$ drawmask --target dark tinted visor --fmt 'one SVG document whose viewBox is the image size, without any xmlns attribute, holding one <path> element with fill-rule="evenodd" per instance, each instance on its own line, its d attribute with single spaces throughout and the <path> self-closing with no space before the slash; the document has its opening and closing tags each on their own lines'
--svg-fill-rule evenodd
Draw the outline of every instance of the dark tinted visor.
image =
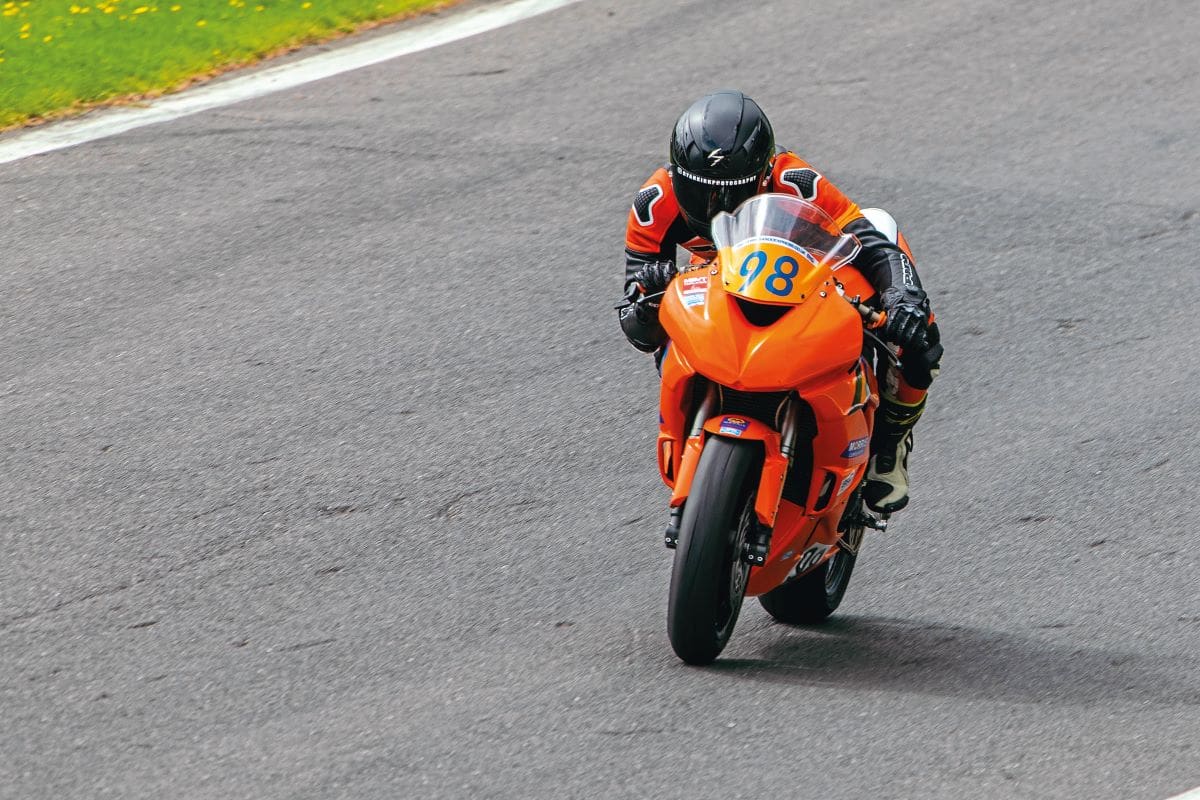
<svg viewBox="0 0 1200 800">
<path fill-rule="evenodd" d="M 720 212 L 732 212 L 744 201 L 757 193 L 760 175 L 729 179 L 714 179 L 693 174 L 676 165 L 672 171 L 672 183 L 679 206 L 693 227 L 700 226 L 706 232 L 713 217 Z"/>
</svg>

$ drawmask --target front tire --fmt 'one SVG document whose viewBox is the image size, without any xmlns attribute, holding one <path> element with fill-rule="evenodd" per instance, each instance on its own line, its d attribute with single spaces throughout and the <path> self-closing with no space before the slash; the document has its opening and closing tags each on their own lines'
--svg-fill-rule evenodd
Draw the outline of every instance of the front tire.
<svg viewBox="0 0 1200 800">
<path fill-rule="evenodd" d="M 711 664 L 725 647 L 737 621 L 751 568 L 741 558 L 742 544 L 755 521 L 754 500 L 761 458 L 759 445 L 712 436 L 705 445 L 682 518 L 671 578 L 668 613 L 668 634 L 675 653 L 689 665 Z"/>
</svg>

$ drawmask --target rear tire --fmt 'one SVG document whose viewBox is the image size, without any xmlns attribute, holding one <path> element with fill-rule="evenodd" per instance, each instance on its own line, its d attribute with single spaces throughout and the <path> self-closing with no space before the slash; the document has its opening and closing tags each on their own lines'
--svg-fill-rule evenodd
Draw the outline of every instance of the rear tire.
<svg viewBox="0 0 1200 800">
<path fill-rule="evenodd" d="M 793 579 L 759 597 L 760 604 L 773 618 L 780 622 L 799 625 L 821 623 L 838 608 L 847 590 L 857 555 L 839 548 L 837 553 L 816 569 L 802 576 Z M 857 491 L 847 506 L 844 518 L 853 511 L 861 513 L 862 499 Z M 843 530 L 843 537 L 861 542 L 862 531 Z"/>
<path fill-rule="evenodd" d="M 668 634 L 675 653 L 688 664 L 705 665 L 715 660 L 727 643 L 736 623 L 744 596 L 750 568 L 741 558 L 742 545 L 751 526 L 755 524 L 754 499 L 759 474 L 760 450 L 757 444 L 712 437 L 704 447 L 682 518 L 671 578 L 668 613 Z"/>
</svg>

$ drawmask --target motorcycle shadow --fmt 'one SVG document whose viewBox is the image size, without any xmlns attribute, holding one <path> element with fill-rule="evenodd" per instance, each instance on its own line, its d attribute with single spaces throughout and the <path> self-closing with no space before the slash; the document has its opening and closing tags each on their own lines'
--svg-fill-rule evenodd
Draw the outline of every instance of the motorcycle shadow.
<svg viewBox="0 0 1200 800">
<path fill-rule="evenodd" d="M 746 680 L 802 686 L 896 691 L 952 697 L 1072 705 L 1127 703 L 1178 706 L 1200 706 L 1200 659 L 1144 651 L 1134 652 L 1043 640 L 994 630 L 875 616 L 835 616 L 820 626 L 795 627 L 769 622 L 744 630 L 734 652 L 758 651 L 759 657 L 731 657 L 720 659 L 708 669 Z"/>
</svg>

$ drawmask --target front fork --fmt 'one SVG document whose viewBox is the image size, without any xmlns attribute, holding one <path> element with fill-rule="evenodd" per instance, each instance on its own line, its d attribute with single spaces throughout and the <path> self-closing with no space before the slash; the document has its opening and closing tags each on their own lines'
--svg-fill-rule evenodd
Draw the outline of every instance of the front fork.
<svg viewBox="0 0 1200 800">
<path fill-rule="evenodd" d="M 760 566 L 764 564 L 769 553 L 772 529 L 758 520 L 756 516 L 751 530 L 743 543 L 741 557 L 742 561 L 752 566 Z M 799 404 L 794 396 L 788 402 L 781 430 L 779 451 L 787 460 L 787 475 L 792 466 L 798 427 Z M 689 438 L 702 435 L 705 422 L 712 416 L 717 404 L 717 387 L 710 383 L 705 396 L 694 418 Z M 668 525 L 664 534 L 664 544 L 669 549 L 676 549 L 685 501 L 671 509 Z"/>
<path fill-rule="evenodd" d="M 712 415 L 718 401 L 718 394 L 716 385 L 709 381 L 705 396 L 697 410 L 688 434 L 689 440 L 702 434 L 705 421 Z M 682 515 L 685 502 L 671 508 L 668 525 L 664 534 L 664 544 L 669 549 L 675 549 L 677 545 Z"/>
</svg>

